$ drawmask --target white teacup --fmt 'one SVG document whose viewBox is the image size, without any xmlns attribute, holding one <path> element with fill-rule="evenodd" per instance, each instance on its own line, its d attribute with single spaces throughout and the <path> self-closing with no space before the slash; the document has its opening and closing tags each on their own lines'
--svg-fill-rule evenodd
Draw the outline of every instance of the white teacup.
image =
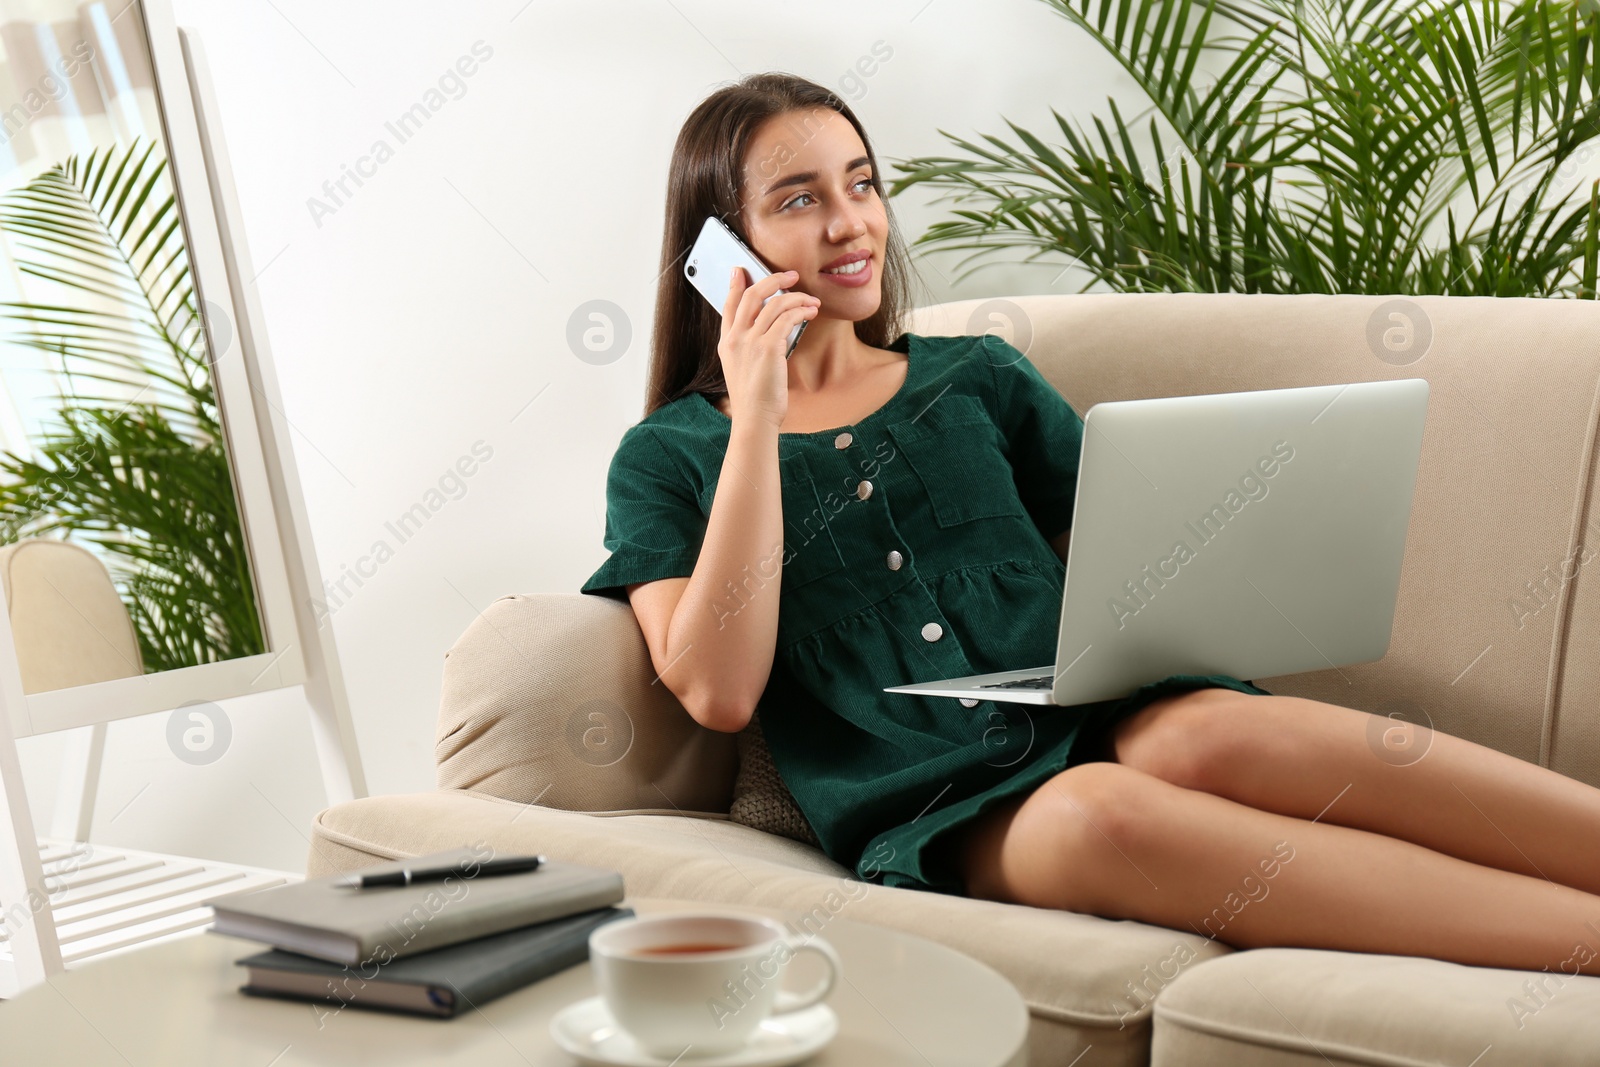
<svg viewBox="0 0 1600 1067">
<path fill-rule="evenodd" d="M 591 967 L 604 1000 L 615 1020 L 649 1054 L 667 1059 L 680 1056 L 695 1057 L 730 1052 L 746 1045 L 762 1021 L 770 1015 L 790 1013 L 814 1006 L 830 994 L 843 970 L 840 957 L 825 940 L 790 935 L 779 923 L 759 917 L 708 913 L 680 913 L 619 919 L 597 928 L 589 937 Z M 784 965 L 802 950 L 816 951 L 828 962 L 828 973 L 814 988 L 799 994 L 780 989 Z"/>
</svg>

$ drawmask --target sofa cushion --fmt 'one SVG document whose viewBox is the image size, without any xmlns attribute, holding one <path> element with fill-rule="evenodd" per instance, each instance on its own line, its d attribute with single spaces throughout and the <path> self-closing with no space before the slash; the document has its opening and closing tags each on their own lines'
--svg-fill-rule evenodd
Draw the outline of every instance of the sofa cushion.
<svg viewBox="0 0 1600 1067">
<path fill-rule="evenodd" d="M 642 632 L 628 603 L 576 595 L 532 597 L 511 593 L 496 599 L 470 624 L 445 655 L 435 749 L 436 779 L 440 788 L 481 790 L 505 798 L 575 811 L 648 810 L 728 813 L 737 755 L 735 735 L 702 728 L 656 676 Z"/>
<path fill-rule="evenodd" d="M 668 815 L 646 810 L 580 814 L 510 801 L 488 794 L 464 790 L 439 791 L 369 797 L 325 809 L 316 819 L 308 876 L 352 869 L 350 863 L 366 864 L 423 853 L 417 849 L 435 840 L 471 843 L 483 838 L 500 851 L 525 846 L 552 857 L 579 850 L 599 864 L 624 872 L 629 893 L 672 896 L 654 891 L 654 883 L 685 876 L 685 868 L 703 860 L 725 877 L 756 869 L 837 879 L 855 876 L 817 849 L 731 822 L 726 815 Z"/>
<path fill-rule="evenodd" d="M 738 770 L 735 778 L 729 816 L 732 821 L 774 834 L 820 847 L 820 841 L 777 771 L 762 733 L 757 711 L 738 736 Z"/>
<path fill-rule="evenodd" d="M 1390 647 L 1378 661 L 1254 680 L 1275 695 L 1309 698 L 1429 725 L 1600 787 L 1600 655 L 1600 582 L 1595 581 L 1595 502 L 1600 483 L 1600 304 L 1593 300 L 1336 294 L 1093 293 L 953 301 L 914 310 L 905 328 L 924 335 L 975 333 L 1005 324 L 1007 336 L 1081 413 L 1104 401 L 1422 377 L 1432 386 Z M 1371 330 L 1402 322 L 1412 324 L 1419 346 L 1399 365 L 1378 355 Z"/>
<path fill-rule="evenodd" d="M 996 969 L 1016 986 L 1030 1009 L 1029 1062 L 1135 1066 L 1148 1062 L 1150 1004 L 1159 990 L 1181 972 L 1230 950 L 1200 936 L 1145 924 L 877 885 L 861 881 L 818 849 L 734 823 L 725 816 L 684 816 L 629 812 L 583 814 L 518 803 L 470 790 L 367 797 L 327 808 L 316 819 L 306 876 L 317 877 L 479 841 L 505 851 L 536 851 L 557 858 L 621 871 L 628 894 L 792 909 L 806 913 L 814 931 L 825 935 L 826 921 L 834 915 L 899 929 L 945 944 Z"/>
<path fill-rule="evenodd" d="M 1600 977 L 1461 965 L 1429 958 L 1293 948 L 1263 948 L 1235 953 L 1183 974 L 1162 990 L 1155 1004 L 1152 1067 L 1326 1067 L 1327 1063 L 1430 1067 L 1442 1064 L 1538 1064 L 1542 1067 L 1593 1065 L 1600 1053 Z"/>
</svg>

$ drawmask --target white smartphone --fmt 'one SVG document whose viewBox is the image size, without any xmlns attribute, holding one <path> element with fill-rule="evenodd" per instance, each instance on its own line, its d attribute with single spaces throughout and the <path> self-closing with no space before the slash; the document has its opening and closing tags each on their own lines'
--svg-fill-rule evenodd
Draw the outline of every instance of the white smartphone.
<svg viewBox="0 0 1600 1067">
<path fill-rule="evenodd" d="M 684 264 L 683 271 L 689 281 L 712 305 L 720 315 L 726 301 L 733 267 L 742 267 L 748 272 L 750 286 L 773 272 L 716 216 L 708 216 Z M 803 319 L 791 331 L 784 357 L 788 359 L 809 322 Z M 781 288 L 764 300 L 763 305 L 774 296 L 787 292 Z"/>
</svg>

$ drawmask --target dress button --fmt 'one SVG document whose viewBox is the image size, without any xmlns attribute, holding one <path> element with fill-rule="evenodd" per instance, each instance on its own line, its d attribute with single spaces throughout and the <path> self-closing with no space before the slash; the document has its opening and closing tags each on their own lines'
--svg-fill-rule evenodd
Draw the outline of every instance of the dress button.
<svg viewBox="0 0 1600 1067">
<path fill-rule="evenodd" d="M 856 493 L 859 499 L 864 501 L 870 497 L 873 491 L 873 486 L 870 481 L 863 479 L 858 485 Z"/>
<path fill-rule="evenodd" d="M 981 700 L 974 698 L 958 698 L 960 703 L 965 707 L 969 708 L 977 705 Z"/>
<path fill-rule="evenodd" d="M 848 447 L 853 442 L 853 437 L 851 433 L 847 432 L 842 432 L 835 437 L 834 444 L 836 448 L 842 450 Z"/>
<path fill-rule="evenodd" d="M 896 571 L 903 565 L 903 555 L 897 550 L 892 550 L 887 554 L 886 563 L 889 569 Z"/>
<path fill-rule="evenodd" d="M 929 622 L 922 627 L 921 634 L 926 641 L 933 642 L 939 640 L 943 632 L 942 628 L 937 622 Z"/>
</svg>

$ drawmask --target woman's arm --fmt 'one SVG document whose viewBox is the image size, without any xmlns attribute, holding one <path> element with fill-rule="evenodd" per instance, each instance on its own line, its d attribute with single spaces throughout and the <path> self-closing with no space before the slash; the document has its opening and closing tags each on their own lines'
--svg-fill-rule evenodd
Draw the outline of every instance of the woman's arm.
<svg viewBox="0 0 1600 1067">
<path fill-rule="evenodd" d="M 768 682 L 775 654 L 784 545 L 783 506 L 778 463 L 779 428 L 787 412 L 787 335 L 793 327 L 817 314 L 821 301 L 808 293 L 779 291 L 779 286 L 797 281 L 797 271 L 776 272 L 750 284 L 745 268 L 732 269 L 717 352 L 722 365 L 732 426 L 704 536 L 691 577 L 640 597 L 632 585 L 627 589 L 659 675 L 701 726 L 736 733 L 748 723 Z"/>
<path fill-rule="evenodd" d="M 778 474 L 778 426 L 763 418 L 735 419 L 700 552 L 691 577 L 628 585 L 627 591 L 660 678 L 701 726 L 735 733 L 748 723 L 770 676 L 776 644 L 783 544 L 782 497 Z"/>
</svg>

